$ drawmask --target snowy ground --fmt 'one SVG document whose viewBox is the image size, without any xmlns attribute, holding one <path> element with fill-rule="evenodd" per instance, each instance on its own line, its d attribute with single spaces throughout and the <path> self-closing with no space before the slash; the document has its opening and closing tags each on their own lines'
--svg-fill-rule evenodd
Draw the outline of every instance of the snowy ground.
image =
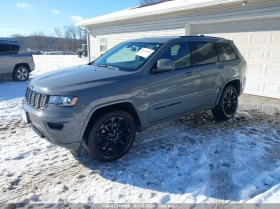
<svg viewBox="0 0 280 209">
<path fill-rule="evenodd" d="M 131 151 L 122 159 L 111 163 L 103 163 L 92 160 L 91 156 L 74 157 L 67 150 L 52 145 L 43 139 L 39 138 L 30 128 L 19 119 L 20 113 L 18 108 L 25 91 L 27 83 L 17 83 L 10 80 L 4 80 L 0 85 L 0 202 L 51 203 L 105 203 L 195 203 L 247 203 L 280 202 L 280 123 L 279 112 L 269 115 L 257 111 L 240 109 L 236 117 L 226 122 L 219 122 L 214 120 L 210 113 L 205 112 L 157 126 L 137 135 L 137 139 Z M 41 56 L 35 56 L 36 69 L 32 74 L 31 78 L 42 73 L 68 66 L 86 63 L 87 59 L 79 59 L 75 56 L 60 57 L 48 55 L 46 59 Z"/>
</svg>

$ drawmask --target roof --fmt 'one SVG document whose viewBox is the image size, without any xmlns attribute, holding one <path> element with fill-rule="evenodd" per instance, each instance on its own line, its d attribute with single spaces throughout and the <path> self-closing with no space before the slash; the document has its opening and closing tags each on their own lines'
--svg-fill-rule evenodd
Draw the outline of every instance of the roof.
<svg viewBox="0 0 280 209">
<path fill-rule="evenodd" d="M 224 40 L 224 38 L 216 37 L 205 36 L 201 35 L 203 36 L 171 36 L 153 37 L 148 37 L 140 38 L 129 40 L 127 41 L 132 42 L 130 41 L 137 42 L 149 42 L 160 43 L 164 43 L 171 40 L 178 39 L 182 39 L 192 41 L 190 40 L 195 40 L 212 41 L 218 41 L 222 39 Z"/>
<path fill-rule="evenodd" d="M 3 43 L 10 43 L 19 44 L 17 41 L 5 39 L 0 39 L 0 42 Z"/>
<path fill-rule="evenodd" d="M 140 6 L 116 12 L 101 16 L 89 19 L 84 20 L 77 23 L 76 22 L 76 26 L 85 26 L 101 24 L 119 21 L 123 21 L 128 19 L 132 19 L 164 14 L 195 9 L 199 9 L 205 7 L 219 5 L 221 6 L 228 3 L 240 2 L 244 3 L 244 0 L 199 0 L 201 1 L 193 0 L 173 0 L 169 1 L 163 2 L 159 4 L 155 4 L 144 6 Z"/>
</svg>

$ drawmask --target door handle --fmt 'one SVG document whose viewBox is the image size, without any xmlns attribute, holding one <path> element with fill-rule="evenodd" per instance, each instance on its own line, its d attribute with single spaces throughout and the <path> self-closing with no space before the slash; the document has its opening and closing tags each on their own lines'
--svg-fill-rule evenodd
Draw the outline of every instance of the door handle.
<svg viewBox="0 0 280 209">
<path fill-rule="evenodd" d="M 220 69 L 224 69 L 224 66 L 219 66 Z"/>
</svg>

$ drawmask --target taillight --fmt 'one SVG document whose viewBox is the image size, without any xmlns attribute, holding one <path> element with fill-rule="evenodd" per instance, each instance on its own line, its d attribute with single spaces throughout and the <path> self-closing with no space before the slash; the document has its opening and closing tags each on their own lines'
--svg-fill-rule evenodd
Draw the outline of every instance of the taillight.
<svg viewBox="0 0 280 209">
<path fill-rule="evenodd" d="M 244 65 L 245 69 L 245 73 L 247 73 L 247 62 L 245 60 Z"/>
</svg>

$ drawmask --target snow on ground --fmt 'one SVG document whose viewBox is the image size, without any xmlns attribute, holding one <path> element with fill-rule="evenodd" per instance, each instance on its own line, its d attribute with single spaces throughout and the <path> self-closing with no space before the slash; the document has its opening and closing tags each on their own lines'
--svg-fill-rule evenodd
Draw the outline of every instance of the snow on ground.
<svg viewBox="0 0 280 209">
<path fill-rule="evenodd" d="M 24 94 L 27 83 L 17 83 L 9 80 L 0 83 L 0 112 L 1 116 L 0 129 L 0 202 L 51 203 L 161 203 L 236 203 L 261 203 L 268 202 L 273 203 L 280 202 L 280 121 L 278 113 L 271 115 L 267 115 L 258 111 L 240 109 L 235 118 L 225 122 L 217 122 L 209 112 L 205 112 L 162 124 L 138 134 L 134 145 L 131 150 L 124 158 L 112 163 L 104 163 L 95 161 L 88 155 L 80 157 L 74 156 L 68 151 L 62 148 L 55 146 L 40 138 L 25 124 L 19 118 L 18 106 Z M 72 65 L 81 64 L 87 60 L 75 58 L 66 62 L 56 56 L 47 56 L 43 58 L 35 56 L 36 70 L 32 74 L 31 78 L 42 73 Z"/>
</svg>

